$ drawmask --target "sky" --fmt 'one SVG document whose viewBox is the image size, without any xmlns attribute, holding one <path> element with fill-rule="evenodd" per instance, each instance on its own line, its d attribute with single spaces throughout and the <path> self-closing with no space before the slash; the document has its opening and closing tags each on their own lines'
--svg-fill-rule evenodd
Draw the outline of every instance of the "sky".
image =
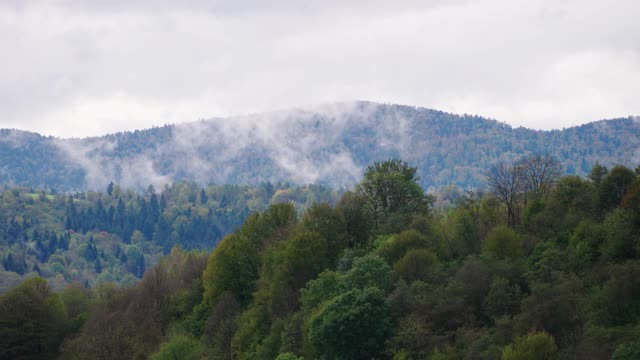
<svg viewBox="0 0 640 360">
<path fill-rule="evenodd" d="M 477 114 L 518 126 L 540 129 L 558 129 L 601 119 L 640 114 L 640 0 L 421 0 L 367 0 L 179 1 L 157 0 L 36 1 L 2 0 L 0 10 L 0 128 L 16 128 L 62 137 L 82 137 L 198 120 L 354 100 L 364 100 L 420 106 L 455 113 Z"/>
</svg>

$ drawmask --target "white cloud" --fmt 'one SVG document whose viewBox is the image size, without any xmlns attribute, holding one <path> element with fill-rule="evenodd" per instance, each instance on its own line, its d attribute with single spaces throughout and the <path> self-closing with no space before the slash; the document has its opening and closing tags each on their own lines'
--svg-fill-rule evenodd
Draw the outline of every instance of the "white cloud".
<svg viewBox="0 0 640 360">
<path fill-rule="evenodd" d="M 115 1 L 3 2 L 0 6 L 0 42 L 4 48 L 0 63 L 0 126 L 27 129 L 65 137 L 91 135 L 170 123 L 354 99 L 410 104 L 453 112 L 480 114 L 513 124 L 537 128 L 559 128 L 604 118 L 640 114 L 640 103 L 636 100 L 640 84 L 640 3 L 634 0 L 595 1 L 557 0 L 403 1 L 259 1 Z"/>
</svg>

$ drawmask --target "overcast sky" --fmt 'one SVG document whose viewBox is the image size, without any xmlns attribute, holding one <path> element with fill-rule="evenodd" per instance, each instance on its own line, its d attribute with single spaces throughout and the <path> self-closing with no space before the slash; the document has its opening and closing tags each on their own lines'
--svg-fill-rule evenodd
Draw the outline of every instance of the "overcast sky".
<svg viewBox="0 0 640 360">
<path fill-rule="evenodd" d="M 296 1 L 292 0 L 166 1 L 153 0 L 43 1 L 2 0 L 0 6 L 0 128 L 19 128 L 62 137 L 94 135 L 212 117 L 236 115 L 348 100 L 365 100 L 421 106 L 457 113 L 479 114 L 515 125 L 540 129 L 561 128 L 600 119 L 640 114 L 640 0 L 491 0 L 467 1 L 424 0 L 420 1 L 356 0 Z"/>
</svg>

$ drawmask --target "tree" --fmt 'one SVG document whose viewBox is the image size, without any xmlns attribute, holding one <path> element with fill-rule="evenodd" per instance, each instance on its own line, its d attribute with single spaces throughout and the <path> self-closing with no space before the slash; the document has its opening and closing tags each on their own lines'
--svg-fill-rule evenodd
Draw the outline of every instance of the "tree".
<svg viewBox="0 0 640 360">
<path fill-rule="evenodd" d="M 635 179 L 635 173 L 626 167 L 621 165 L 620 165 L 613 168 L 610 173 L 605 176 L 602 180 L 599 190 L 600 210 L 604 213 L 619 205 L 622 201 L 625 193 L 629 190 Z"/>
<path fill-rule="evenodd" d="M 293 353 L 290 352 L 286 353 L 282 353 L 277 356 L 275 360 L 303 360 L 303 358 L 296 355 Z"/>
<path fill-rule="evenodd" d="M 66 328 L 66 316 L 64 307 L 57 294 L 52 292 L 44 279 L 37 277 L 27 280 L 0 298 L 0 358 L 7 359 L 44 359 L 55 358 Z"/>
<path fill-rule="evenodd" d="M 271 313 L 277 316 L 293 311 L 299 307 L 299 291 L 309 280 L 314 279 L 326 266 L 327 240 L 314 232 L 298 233 L 282 244 L 282 248 L 277 250 L 273 263 L 266 261 L 262 272 L 263 278 L 270 288 L 270 307 Z"/>
<path fill-rule="evenodd" d="M 205 335 L 212 344 L 215 351 L 222 355 L 222 359 L 229 360 L 233 359 L 232 344 L 232 340 L 237 328 L 237 318 L 241 309 L 240 306 L 231 292 L 225 291 L 221 296 L 205 326 Z"/>
<path fill-rule="evenodd" d="M 329 359 L 342 360 L 340 359 L 368 360 L 379 355 L 384 348 L 385 340 L 390 336 L 392 328 L 389 304 L 385 301 L 384 294 L 380 289 L 368 288 L 364 290 L 354 289 L 336 297 L 327 303 L 312 316 L 309 325 L 309 339 L 315 351 Z"/>
<path fill-rule="evenodd" d="M 397 235 L 393 236 L 388 240 L 379 246 L 377 253 L 391 264 L 393 264 L 404 256 L 406 252 L 412 249 L 422 248 L 426 248 L 430 247 L 430 243 L 426 237 L 416 230 L 413 229 L 407 230 Z"/>
<path fill-rule="evenodd" d="M 611 360 L 635 360 L 640 359 L 640 341 L 633 341 L 635 342 L 625 343 L 619 346 L 612 355 Z"/>
<path fill-rule="evenodd" d="M 552 360 L 557 358 L 557 347 L 552 336 L 545 332 L 540 332 L 536 333 L 532 333 L 524 337 L 519 337 L 514 344 L 507 346 L 503 351 L 501 359 L 504 360 Z"/>
<path fill-rule="evenodd" d="M 503 315 L 511 315 L 516 313 L 521 297 L 521 292 L 519 286 L 516 284 L 511 284 L 508 280 L 501 276 L 495 276 L 492 282 L 484 302 L 484 306 L 487 313 L 495 319 Z"/>
<path fill-rule="evenodd" d="M 325 203 L 312 205 L 303 215 L 300 221 L 299 228 L 304 232 L 313 232 L 319 234 L 326 240 L 327 246 L 327 253 L 328 261 L 330 265 L 334 264 L 340 252 L 347 247 L 347 236 L 345 220 L 342 213 Z"/>
<path fill-rule="evenodd" d="M 411 167 L 405 162 L 395 159 L 382 162 L 376 162 L 368 167 L 361 183 L 356 186 L 356 193 L 364 199 L 366 211 L 372 219 L 376 230 L 380 230 L 384 226 L 383 221 L 387 222 L 395 215 L 402 217 L 405 222 L 409 220 L 408 215 L 418 213 L 426 213 L 434 200 L 433 196 L 426 194 L 418 183 L 419 178 L 416 174 L 417 168 Z"/>
<path fill-rule="evenodd" d="M 177 359 L 192 360 L 202 359 L 206 349 L 202 343 L 196 339 L 186 335 L 175 335 L 169 339 L 169 341 L 161 345 L 159 350 L 150 356 L 150 360 L 173 360 Z"/>
<path fill-rule="evenodd" d="M 336 207 L 336 210 L 340 212 L 345 222 L 345 228 L 347 235 L 349 248 L 362 248 L 366 247 L 371 229 L 371 219 L 369 218 L 364 210 L 365 206 L 365 202 L 363 198 L 355 193 L 348 190 L 341 198 Z"/>
<path fill-rule="evenodd" d="M 405 256 L 395 263 L 394 268 L 395 272 L 401 276 L 405 280 L 409 283 L 415 281 L 432 282 L 439 269 L 439 261 L 435 254 L 430 249 L 412 249 L 405 254 Z"/>
<path fill-rule="evenodd" d="M 482 252 L 486 254 L 491 254 L 499 259 L 516 258 L 522 255 L 523 248 L 522 247 L 522 241 L 517 233 L 510 228 L 503 226 L 497 226 L 491 230 L 482 243 Z"/>
<path fill-rule="evenodd" d="M 519 162 L 511 163 L 501 162 L 491 168 L 488 174 L 488 185 L 491 192 L 498 200 L 504 204 L 507 210 L 507 222 L 509 226 L 514 227 L 520 224 L 521 212 L 521 205 L 524 193 L 527 187 L 525 180 L 522 174 L 522 166 Z"/>
<path fill-rule="evenodd" d="M 364 289 L 370 287 L 375 287 L 387 293 L 391 290 L 394 284 L 394 275 L 392 270 L 388 264 L 380 257 L 373 255 L 367 255 L 358 259 L 354 263 L 353 268 L 348 271 L 344 276 L 342 282 L 344 289 L 355 289 L 353 288 Z"/>
<path fill-rule="evenodd" d="M 598 162 L 596 161 L 590 172 L 587 176 L 596 186 L 599 186 L 601 182 L 604 177 L 608 172 L 607 168 L 603 166 Z"/>
<path fill-rule="evenodd" d="M 562 166 L 556 158 L 550 155 L 535 154 L 520 160 L 519 165 L 522 172 L 527 192 L 531 193 L 536 199 L 548 197 L 551 191 L 558 181 L 561 175 Z"/>
</svg>

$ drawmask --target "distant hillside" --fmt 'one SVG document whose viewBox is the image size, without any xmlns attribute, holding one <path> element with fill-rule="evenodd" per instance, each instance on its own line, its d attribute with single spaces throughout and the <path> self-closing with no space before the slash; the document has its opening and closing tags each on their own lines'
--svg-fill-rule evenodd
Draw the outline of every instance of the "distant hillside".
<svg viewBox="0 0 640 360">
<path fill-rule="evenodd" d="M 481 186 L 488 167 L 500 160 L 511 159 L 533 152 L 551 153 L 560 159 L 567 173 L 586 174 L 596 160 L 608 166 L 619 163 L 634 167 L 640 163 L 640 118 L 629 118 L 600 121 L 563 130 L 541 131 L 512 127 L 494 120 L 468 115 L 455 115 L 429 109 L 364 102 L 355 102 L 321 106 L 313 109 L 283 111 L 224 119 L 216 119 L 82 139 L 59 139 L 16 130 L 0 130 L 0 184 L 53 188 L 59 191 L 102 189 L 111 181 L 130 188 L 143 189 L 152 184 L 157 187 L 176 180 L 188 180 L 200 183 L 257 184 L 261 182 L 324 183 L 336 186 L 354 184 L 370 162 L 398 156 L 417 167 L 424 188 L 452 185 L 463 187 Z"/>
</svg>

